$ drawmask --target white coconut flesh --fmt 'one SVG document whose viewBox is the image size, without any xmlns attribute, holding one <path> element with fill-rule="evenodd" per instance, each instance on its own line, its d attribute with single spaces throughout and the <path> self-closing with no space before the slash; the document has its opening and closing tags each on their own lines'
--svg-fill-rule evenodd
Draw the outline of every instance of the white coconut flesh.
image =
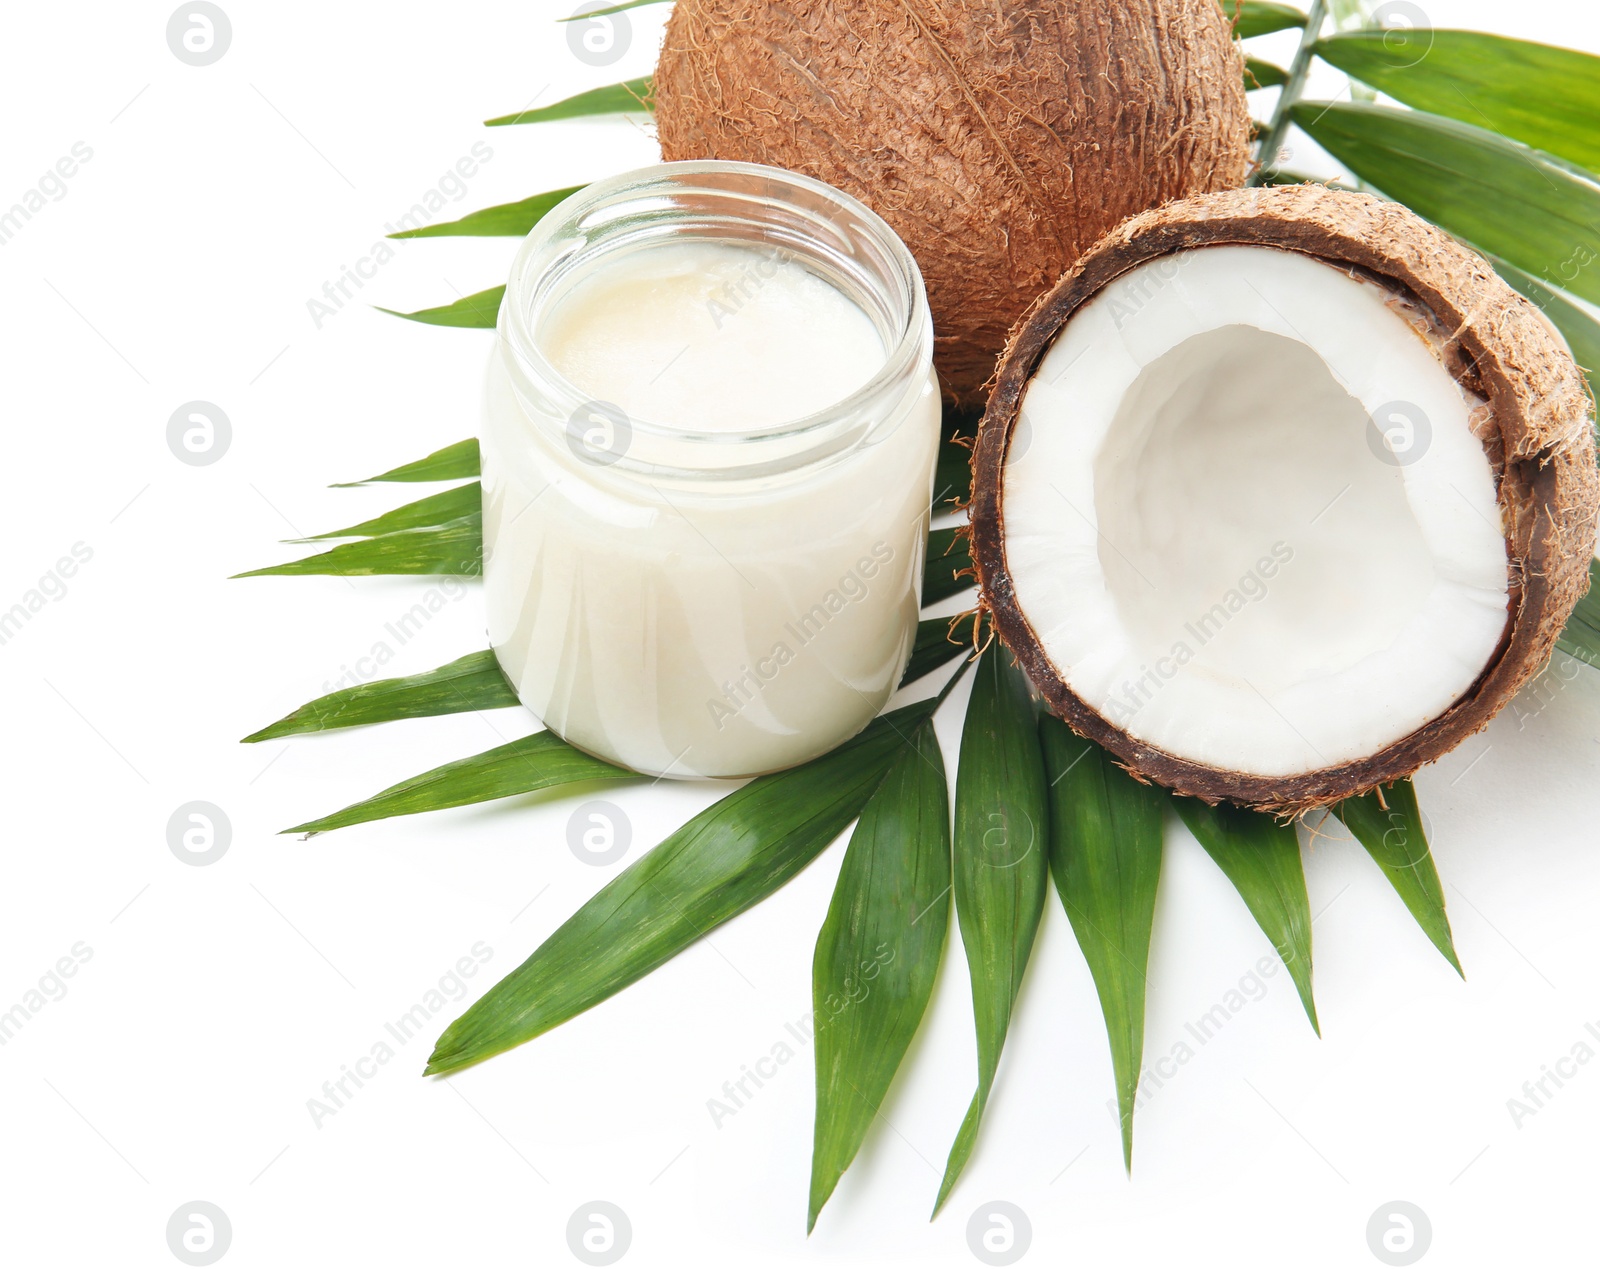
<svg viewBox="0 0 1600 1269">
<path fill-rule="evenodd" d="M 1128 273 L 1079 310 L 1043 357 L 1024 395 L 1003 478 L 1004 550 L 1017 604 L 1065 686 L 1119 730 L 1168 753 L 1221 770 L 1269 777 L 1296 775 L 1368 757 L 1441 715 L 1470 688 L 1495 655 L 1508 623 L 1508 561 L 1491 465 L 1471 425 L 1489 412 L 1448 373 L 1400 300 L 1380 286 L 1301 254 L 1265 247 L 1214 246 L 1163 258 Z"/>
</svg>

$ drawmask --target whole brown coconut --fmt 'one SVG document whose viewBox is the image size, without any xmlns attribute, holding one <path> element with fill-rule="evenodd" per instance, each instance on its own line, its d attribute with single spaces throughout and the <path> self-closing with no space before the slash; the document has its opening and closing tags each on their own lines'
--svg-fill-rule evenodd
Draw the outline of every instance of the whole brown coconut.
<svg viewBox="0 0 1600 1269">
<path fill-rule="evenodd" d="M 1241 185 L 1247 169 L 1250 125 L 1238 48 L 1217 0 L 788 0 L 676 0 L 655 76 L 656 118 L 663 155 L 669 161 L 706 158 L 764 163 L 803 172 L 858 197 L 885 218 L 911 248 L 925 278 L 935 329 L 935 360 L 946 394 L 967 405 L 978 404 L 1011 323 L 1093 242 L 1127 216 L 1179 197 Z"/>
<path fill-rule="evenodd" d="M 1482 729 L 1543 666 L 1589 579 L 1600 499 L 1591 398 L 1563 340 L 1535 307 L 1508 287 L 1484 260 L 1400 205 L 1362 194 L 1304 186 L 1202 195 L 1137 216 L 1100 241 L 1025 317 L 1007 346 L 975 447 L 971 534 L 981 605 L 1055 713 L 1116 756 L 1134 775 L 1190 796 L 1292 814 L 1405 778 Z M 1219 571 L 1230 587 L 1187 592 L 1172 605 L 1171 642 L 1151 640 L 1096 679 L 1096 661 L 1231 542 L 1244 546 Z M 1405 652 L 1405 624 L 1437 577 L 1459 566 L 1474 535 L 1479 602 L 1456 604 Z M 1427 546 L 1436 553 L 1407 587 L 1369 580 L 1395 563 L 1428 505 Z M 1338 690 L 1336 675 L 1369 663 L 1385 673 L 1383 691 Z M 1408 415 L 1412 451 L 1386 449 L 1376 414 Z M 1228 663 L 1204 659 L 1253 622 L 1268 633 Z M 1165 538 L 1158 524 L 1187 479 L 1204 514 L 1177 513 Z M 1396 702 L 1433 675 L 1443 690 L 1408 716 Z M 1475 657 L 1442 646 L 1470 620 L 1480 623 Z M 1273 693 L 1274 663 L 1300 659 L 1300 679 Z M 1106 390 L 1108 364 L 1130 357 L 1126 389 Z M 1433 390 L 1432 420 L 1398 396 Z M 1328 566 L 1360 539 L 1366 552 L 1352 569 Z M 1306 352 L 1314 347 L 1344 360 L 1338 377 Z M 1191 684 L 1200 703 L 1232 702 L 1225 708 L 1179 709 Z M 1072 434 L 1083 462 L 1061 461 Z M 1251 765 L 1218 760 L 1227 753 L 1257 755 Z M 1281 479 L 1260 481 L 1251 464 Z"/>
</svg>

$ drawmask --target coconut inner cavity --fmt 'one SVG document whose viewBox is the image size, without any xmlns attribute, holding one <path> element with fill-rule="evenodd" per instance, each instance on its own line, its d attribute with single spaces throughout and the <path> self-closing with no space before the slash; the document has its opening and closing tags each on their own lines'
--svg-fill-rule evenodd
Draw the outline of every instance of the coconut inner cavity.
<svg viewBox="0 0 1600 1269">
<path fill-rule="evenodd" d="M 1269 776 L 1298 774 L 1369 756 L 1436 717 L 1468 690 L 1495 654 L 1507 622 L 1507 563 L 1491 466 L 1468 421 L 1479 401 L 1463 391 L 1383 289 L 1309 257 L 1263 247 L 1214 247 L 1162 258 L 1129 273 L 1077 312 L 1042 360 L 1025 396 L 1003 479 L 1006 555 L 1018 603 L 1066 685 L 1116 727 L 1169 753 L 1224 770 Z"/>
</svg>

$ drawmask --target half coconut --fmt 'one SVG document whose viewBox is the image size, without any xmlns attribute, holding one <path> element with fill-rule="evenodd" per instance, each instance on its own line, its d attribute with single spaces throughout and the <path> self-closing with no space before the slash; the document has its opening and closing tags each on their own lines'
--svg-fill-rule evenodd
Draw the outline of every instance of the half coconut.
<svg viewBox="0 0 1600 1269">
<path fill-rule="evenodd" d="M 1588 581 L 1600 495 L 1590 397 L 1563 340 L 1538 310 L 1502 282 L 1485 261 L 1401 206 L 1366 195 L 1299 186 L 1200 195 L 1130 219 L 1100 242 L 1019 322 L 1000 364 L 975 448 L 971 535 L 982 606 L 1054 711 L 1141 777 L 1191 796 L 1293 814 L 1404 778 L 1481 729 L 1542 666 Z"/>
</svg>

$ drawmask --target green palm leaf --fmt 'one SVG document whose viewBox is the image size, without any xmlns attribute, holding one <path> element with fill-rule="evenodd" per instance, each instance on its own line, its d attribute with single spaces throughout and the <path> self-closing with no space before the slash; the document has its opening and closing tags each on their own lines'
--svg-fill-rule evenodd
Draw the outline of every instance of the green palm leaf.
<svg viewBox="0 0 1600 1269">
<path fill-rule="evenodd" d="M 1428 938 L 1458 973 L 1463 974 L 1454 946 L 1442 886 L 1429 848 L 1412 781 L 1404 779 L 1381 790 L 1339 803 L 1332 811 L 1342 821 L 1380 867 Z"/>
<path fill-rule="evenodd" d="M 1131 778 L 1106 751 L 1076 735 L 1057 718 L 1045 717 L 1039 725 L 1050 792 L 1050 862 L 1058 893 L 1095 981 L 1110 1043 L 1119 1108 L 1125 1166 L 1131 1171 L 1133 1115 L 1140 1076 L 1144 1030 L 1147 968 L 1162 855 L 1164 793 Z"/>
<path fill-rule="evenodd" d="M 461 298 L 449 304 L 411 312 L 403 312 L 379 306 L 379 311 L 421 323 L 449 327 L 476 329 L 491 329 L 495 327 L 501 302 L 506 288 L 500 285 Z"/>
<path fill-rule="evenodd" d="M 1302 103 L 1294 107 L 1293 120 L 1359 177 L 1456 235 L 1540 278 L 1553 269 L 1569 279 L 1568 290 L 1592 302 L 1600 301 L 1600 270 L 1571 267 L 1579 260 L 1594 261 L 1594 225 L 1600 221 L 1600 184 L 1539 152 L 1485 130 L 1429 114 L 1366 103 Z"/>
<path fill-rule="evenodd" d="M 1314 1030 L 1321 1036 L 1312 994 L 1311 917 L 1295 827 L 1281 823 L 1270 816 L 1225 804 L 1212 807 L 1191 798 L 1173 797 L 1173 803 L 1181 819 L 1232 883 L 1287 967 Z"/>
<path fill-rule="evenodd" d="M 587 91 L 542 108 L 527 110 L 486 120 L 484 126 L 501 126 L 547 122 L 619 113 L 649 113 L 653 108 L 650 102 L 653 91 L 653 80 L 648 76 Z"/>
<path fill-rule="evenodd" d="M 516 202 L 493 206 L 473 212 L 457 220 L 428 225 L 387 235 L 395 239 L 446 236 L 525 236 L 543 216 L 566 199 L 587 186 L 579 185 L 542 193 Z"/>
<path fill-rule="evenodd" d="M 1235 38 L 1245 39 L 1282 30 L 1303 27 L 1308 19 L 1305 13 L 1289 5 L 1262 0 L 1220 0 L 1224 12 L 1234 23 Z"/>
<path fill-rule="evenodd" d="M 348 488 L 376 482 L 439 482 L 478 477 L 480 473 L 479 441 L 474 437 L 444 447 L 423 458 L 361 481 L 347 482 L 333 486 L 337 488 Z"/>
<path fill-rule="evenodd" d="M 560 22 L 568 22 L 604 16 L 648 5 L 666 2 L 668 0 L 627 0 L 623 2 L 556 19 Z"/>
<path fill-rule="evenodd" d="M 481 511 L 481 484 L 474 482 L 437 493 L 404 505 L 380 516 L 345 528 L 291 541 L 295 543 L 307 543 L 338 538 L 375 537 L 390 533 L 419 528 L 436 528 Z"/>
<path fill-rule="evenodd" d="M 860 813 L 917 726 L 932 714 L 932 701 L 883 716 L 847 744 L 803 766 L 753 780 L 689 821 L 605 886 L 520 965 L 445 1030 L 431 1056 L 426 1073 L 439 1074 L 461 1069 L 528 1041 L 601 1002 L 653 970 L 720 925 L 769 896 L 810 863 Z"/>
<path fill-rule="evenodd" d="M 1361 30 L 1332 35 L 1318 42 L 1315 53 L 1334 66 L 1413 108 L 1487 129 L 1596 171 L 1600 164 L 1600 58 L 1583 52 L 1473 31 L 1424 29 Z"/>
<path fill-rule="evenodd" d="M 1274 64 L 1255 58 L 1247 58 L 1245 68 L 1245 84 L 1248 91 L 1284 86 L 1288 81 L 1288 71 Z"/>
<path fill-rule="evenodd" d="M 361 684 L 329 693 L 304 705 L 278 721 L 244 738 L 242 743 L 253 743 L 288 736 L 390 721 L 509 707 L 520 703 L 514 690 L 503 674 L 492 650 L 472 653 L 436 669 L 414 675 Z"/>
<path fill-rule="evenodd" d="M 954 889 L 958 918 L 971 981 L 978 1051 L 978 1086 L 952 1146 L 933 1211 L 937 1216 L 972 1154 L 1041 915 L 1047 883 L 1047 811 L 1044 769 L 1027 679 L 997 643 L 979 661 L 963 729 L 955 792 Z"/>
<path fill-rule="evenodd" d="M 385 818 L 463 806 L 585 781 L 633 779 L 636 774 L 587 755 L 569 745 L 552 732 L 543 731 L 470 757 L 453 761 L 391 786 L 376 795 L 327 816 L 282 831 L 287 834 L 323 832 Z"/>
<path fill-rule="evenodd" d="M 949 922 L 950 858 L 949 804 L 942 756 L 930 719 L 916 728 L 865 808 L 851 838 L 813 958 L 813 1002 L 815 1023 L 816 1110 L 808 1218 L 808 1232 L 861 1146 L 922 1019 L 936 978 Z"/>
<path fill-rule="evenodd" d="M 482 569 L 482 514 L 476 512 L 438 527 L 404 530 L 336 546 L 327 552 L 279 565 L 266 567 L 234 575 L 238 577 L 292 575 L 370 576 L 375 575 L 444 575 L 479 576 Z"/>
</svg>

